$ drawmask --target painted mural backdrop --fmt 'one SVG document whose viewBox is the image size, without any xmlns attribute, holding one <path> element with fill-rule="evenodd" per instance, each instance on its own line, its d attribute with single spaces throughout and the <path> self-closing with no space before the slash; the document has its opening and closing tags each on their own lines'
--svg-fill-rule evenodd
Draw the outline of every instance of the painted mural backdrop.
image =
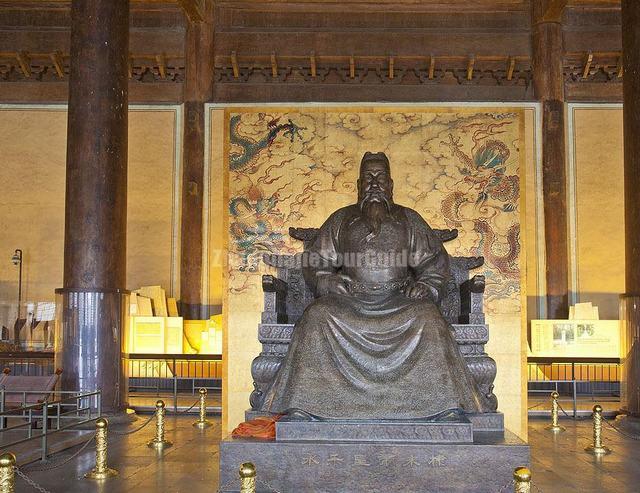
<svg viewBox="0 0 640 493">
<path fill-rule="evenodd" d="M 518 111 L 487 112 L 481 109 L 452 111 L 425 108 L 417 111 L 394 111 L 381 108 L 351 113 L 347 107 L 334 111 L 290 111 L 271 107 L 268 112 L 227 113 L 229 236 L 229 309 L 261 310 L 260 275 L 265 269 L 260 260 L 264 252 L 297 252 L 302 244 L 287 235 L 289 226 L 317 227 L 336 209 L 355 201 L 358 167 L 363 153 L 384 151 L 390 159 L 395 201 L 418 211 L 435 228 L 458 228 L 459 238 L 446 244 L 448 251 L 456 255 L 483 255 L 486 265 L 479 270 L 487 277 L 486 306 L 488 314 L 515 315 L 520 313 L 520 181 L 519 176 L 522 114 Z"/>
</svg>

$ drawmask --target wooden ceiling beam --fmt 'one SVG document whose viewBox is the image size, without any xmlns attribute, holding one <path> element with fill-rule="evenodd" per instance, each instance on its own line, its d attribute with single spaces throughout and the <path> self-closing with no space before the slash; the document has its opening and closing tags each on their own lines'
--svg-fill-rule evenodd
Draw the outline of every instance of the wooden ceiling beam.
<svg viewBox="0 0 640 493">
<path fill-rule="evenodd" d="M 30 78 L 31 74 L 30 63 L 30 59 L 25 51 L 18 51 L 15 55 L 17 61 L 23 74 L 26 78 Z"/>
<path fill-rule="evenodd" d="M 564 10 L 568 3 L 568 0 L 549 0 L 541 20 L 543 22 L 559 22 L 561 21 Z"/>
<path fill-rule="evenodd" d="M 418 53 L 419 47 L 427 46 L 436 57 L 445 56 L 449 53 L 473 53 L 477 56 L 486 56 L 498 53 L 506 56 L 510 54 L 529 55 L 531 50 L 530 33 L 526 30 L 505 33 L 491 32 L 455 31 L 444 33 L 411 30 L 406 32 L 368 30 L 352 30 L 327 33 L 304 32 L 294 28 L 276 34 L 269 32 L 254 32 L 242 29 L 232 31 L 216 30 L 216 54 L 227 54 L 234 50 L 239 53 L 269 53 L 274 50 L 279 55 L 285 54 L 307 58 L 312 50 L 318 55 L 328 53 L 360 57 L 375 53 Z"/>
<path fill-rule="evenodd" d="M 199 23 L 204 20 L 206 5 L 207 0 L 177 0 L 180 5 L 191 22 Z"/>
<path fill-rule="evenodd" d="M 621 0 L 569 0 L 568 6 L 573 7 L 608 7 L 613 7 L 618 6 L 619 8 L 621 4 Z"/>
<path fill-rule="evenodd" d="M 507 72 L 507 80 L 510 81 L 512 80 L 514 71 L 515 69 L 516 61 L 515 57 L 510 56 L 509 58 Z"/>
<path fill-rule="evenodd" d="M 230 56 L 231 60 L 233 75 L 235 79 L 239 78 L 240 73 L 239 71 L 239 67 L 237 59 L 236 51 L 232 51 Z"/>
<path fill-rule="evenodd" d="M 593 61 L 593 53 L 591 52 L 589 53 L 588 53 L 583 72 L 582 77 L 583 79 L 587 79 L 588 76 L 590 71 L 591 65 Z"/>
<path fill-rule="evenodd" d="M 464 12 L 481 13 L 491 10 L 502 12 L 523 12 L 527 7 L 525 1 L 517 0 L 389 0 L 331 0 L 216 0 L 216 5 L 222 9 L 232 9 L 265 12 L 282 11 L 283 7 L 292 12 L 337 12 L 342 13 L 355 11 L 359 13 L 394 12 L 427 13 L 432 14 L 456 12 Z"/>
<path fill-rule="evenodd" d="M 166 78 L 166 58 L 163 53 L 155 56 L 158 67 L 158 70 L 161 78 L 164 79 Z"/>
<path fill-rule="evenodd" d="M 50 54 L 50 58 L 53 64 L 57 74 L 59 78 L 64 78 L 64 71 L 63 66 L 62 55 L 60 51 L 56 51 Z"/>
<path fill-rule="evenodd" d="M 317 74 L 317 68 L 316 61 L 315 52 L 312 51 L 310 57 L 310 61 L 311 75 L 314 79 L 315 78 Z"/>
<path fill-rule="evenodd" d="M 622 78 L 623 76 L 624 71 L 623 64 L 623 59 L 621 55 L 618 59 L 617 66 L 617 78 Z"/>
<path fill-rule="evenodd" d="M 368 66 L 384 66 L 386 72 L 392 63 L 395 70 L 419 63 L 424 63 L 430 69 L 435 70 L 436 62 L 465 70 L 469 68 L 477 69 L 479 65 L 484 66 L 488 64 L 507 68 L 518 63 L 529 63 L 531 58 L 527 55 L 485 55 L 479 56 L 474 54 L 464 55 L 449 54 L 440 56 L 430 55 L 387 55 L 373 53 L 367 56 L 358 56 L 358 60 Z M 232 51 L 232 56 L 239 66 L 266 66 L 272 68 L 275 64 L 276 68 L 303 66 L 311 67 L 315 66 L 316 74 L 319 65 L 326 65 L 348 63 L 356 57 L 335 54 L 318 55 L 317 51 L 305 56 L 284 54 L 276 55 L 275 51 L 268 54 L 256 54 L 247 55 Z M 214 60 L 215 66 L 220 67 L 228 65 L 230 56 L 215 55 Z M 586 55 L 585 51 L 569 54 L 572 59 L 583 61 Z M 593 52 L 594 57 L 603 56 L 619 57 L 619 52 L 604 53 L 600 52 Z M 135 58 L 142 58 L 141 54 Z"/>
<path fill-rule="evenodd" d="M 475 63 L 476 60 L 474 55 L 469 55 L 467 66 L 467 80 L 472 80 Z"/>
</svg>

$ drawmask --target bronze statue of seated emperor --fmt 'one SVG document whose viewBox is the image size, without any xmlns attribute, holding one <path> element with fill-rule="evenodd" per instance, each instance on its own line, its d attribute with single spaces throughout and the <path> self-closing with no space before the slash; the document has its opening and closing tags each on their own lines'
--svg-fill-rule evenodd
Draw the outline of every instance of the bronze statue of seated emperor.
<svg viewBox="0 0 640 493">
<path fill-rule="evenodd" d="M 451 282 L 450 258 L 440 237 L 415 210 L 394 203 L 389 161 L 385 153 L 367 153 L 362 158 L 358 183 L 358 201 L 333 213 L 323 224 L 301 258 L 303 278 L 314 297 L 295 324 L 286 353 L 269 385 L 252 398 L 255 410 L 271 414 L 284 414 L 305 419 L 325 419 L 442 420 L 461 415 L 496 411 L 497 402 L 490 388 L 481 389 L 477 376 L 472 374 L 450 322 L 443 315 L 440 305 Z M 491 383 L 495 374 L 495 363 L 489 370 Z"/>
</svg>

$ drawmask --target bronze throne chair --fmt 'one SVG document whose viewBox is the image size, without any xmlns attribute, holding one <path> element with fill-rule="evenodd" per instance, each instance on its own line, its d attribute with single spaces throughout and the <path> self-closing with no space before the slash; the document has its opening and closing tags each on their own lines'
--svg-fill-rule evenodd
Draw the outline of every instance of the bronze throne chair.
<svg viewBox="0 0 640 493">
<path fill-rule="evenodd" d="M 248 420 L 264 414 L 260 409 L 265 395 L 272 383 L 287 353 L 295 325 L 307 306 L 315 298 L 303 279 L 301 259 L 305 252 L 294 255 L 265 254 L 262 261 L 276 269 L 278 275 L 263 275 L 264 309 L 258 329 L 258 338 L 263 350 L 253 361 L 251 369 L 254 387 L 250 397 L 251 408 L 245 413 Z M 481 392 L 487 399 L 493 411 L 497 410 L 497 399 L 493 392 L 493 384 L 496 374 L 496 362 L 484 351 L 484 345 L 488 342 L 489 331 L 483 310 L 485 279 L 483 275 L 470 275 L 470 271 L 483 265 L 484 257 L 450 257 L 451 278 L 439 307 L 444 317 L 452 326 L 455 339 L 467 365 Z M 289 235 L 293 238 L 302 241 L 305 251 L 313 242 L 317 234 L 317 228 L 289 228 Z M 503 428 L 501 413 L 489 413 L 494 417 L 488 420 L 474 421 L 474 429 L 481 432 L 483 428 L 488 431 Z M 459 233 L 456 229 L 448 230 L 434 230 L 443 243 L 455 239 Z"/>
</svg>

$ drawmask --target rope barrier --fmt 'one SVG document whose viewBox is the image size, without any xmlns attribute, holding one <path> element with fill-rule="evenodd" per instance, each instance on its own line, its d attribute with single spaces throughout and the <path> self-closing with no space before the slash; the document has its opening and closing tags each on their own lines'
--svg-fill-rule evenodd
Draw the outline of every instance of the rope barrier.
<svg viewBox="0 0 640 493">
<path fill-rule="evenodd" d="M 174 412 L 171 414 L 177 415 L 181 414 L 185 414 L 192 410 L 193 408 L 197 406 L 200 401 L 199 397 L 198 399 L 195 400 L 191 406 L 186 409 Z"/>
<path fill-rule="evenodd" d="M 98 418 L 96 421 L 96 429 L 95 438 L 96 448 L 95 453 L 96 457 L 95 462 L 95 467 L 89 472 L 85 474 L 85 478 L 98 480 L 102 480 L 119 475 L 117 471 L 107 466 L 107 452 L 108 444 L 107 435 L 108 421 L 104 418 Z"/>
<path fill-rule="evenodd" d="M 638 435 L 631 434 L 622 430 L 614 425 L 614 424 L 606 420 L 603 420 L 605 424 L 612 428 L 621 435 L 627 438 L 635 440 L 640 440 L 640 436 Z"/>
<path fill-rule="evenodd" d="M 199 416 L 197 420 L 193 424 L 193 426 L 202 429 L 212 426 L 211 422 L 207 420 L 206 402 L 207 390 L 206 388 L 199 388 Z"/>
<path fill-rule="evenodd" d="M 28 472 L 43 472 L 59 468 L 69 463 L 83 453 L 95 438 L 96 448 L 96 466 L 85 477 L 93 479 L 102 479 L 117 475 L 117 471 L 107 466 L 107 442 L 112 437 L 107 434 L 108 421 L 99 417 L 96 421 L 96 431 L 81 445 L 79 449 L 70 456 L 59 462 L 36 468 L 28 468 Z M 165 420 L 165 403 L 159 399 L 156 403 L 156 412 L 138 427 L 132 430 L 123 431 L 111 430 L 111 434 L 120 437 L 134 434 L 144 429 L 156 417 L 156 433 L 154 438 L 147 444 L 151 447 L 162 448 L 171 446 L 171 442 L 165 440 Z M 15 457 L 11 454 L 5 454 L 7 465 L 0 470 L 0 493 L 14 493 L 15 474 L 30 486 L 41 493 L 51 493 L 51 492 L 27 476 L 26 472 L 15 466 Z M 201 388 L 200 397 L 189 408 L 178 413 L 184 414 L 192 409 L 199 403 L 201 404 L 200 415 L 200 421 L 206 421 L 206 407 L 202 410 L 206 395 L 206 390 Z M 264 483 L 270 489 L 277 493 L 275 489 Z M 13 462 L 9 464 L 11 457 L 13 457 Z"/>
<path fill-rule="evenodd" d="M 46 466 L 42 467 L 34 468 L 27 466 L 29 473 L 36 472 L 40 472 L 52 470 L 60 467 L 70 462 L 74 459 L 78 457 L 93 441 L 95 436 L 95 431 L 88 440 L 74 453 L 69 457 L 65 459 L 58 463 L 50 464 Z"/>
<path fill-rule="evenodd" d="M 531 471 L 526 467 L 519 467 L 514 470 L 513 475 L 514 489 L 514 493 L 529 493 L 531 484 Z"/>
<path fill-rule="evenodd" d="M 171 447 L 173 443 L 165 439 L 165 403 L 161 400 L 156 401 L 156 411 L 155 415 L 156 419 L 156 432 L 154 438 L 147 443 L 148 446 L 155 449 L 160 450 Z"/>
<path fill-rule="evenodd" d="M 558 406 L 562 413 L 567 417 L 574 420 L 575 421 L 582 421 L 591 419 L 591 416 L 580 417 L 576 416 L 575 417 L 567 413 L 559 402 L 558 401 Z"/>
<path fill-rule="evenodd" d="M 282 493 L 267 482 L 263 480 L 257 479 L 256 469 L 253 463 L 249 462 L 242 464 L 239 469 L 240 493 L 256 493 L 256 485 L 259 484 L 266 488 L 270 493 Z M 221 493 L 231 488 L 236 491 L 238 479 L 232 479 L 217 489 L 216 493 Z"/>
<path fill-rule="evenodd" d="M 15 489 L 15 482 L 16 458 L 14 454 L 8 452 L 2 454 L 0 457 L 0 492 L 5 493 L 14 493 Z"/>
<path fill-rule="evenodd" d="M 173 414 L 185 414 L 194 408 L 199 403 L 200 399 L 196 399 L 192 405 L 188 408 L 186 410 L 178 411 L 175 413 Z"/>
<path fill-rule="evenodd" d="M 41 485 L 30 478 L 18 468 L 16 466 L 15 472 L 20 478 L 34 489 L 42 493 L 51 493 L 51 491 L 45 488 Z"/>
<path fill-rule="evenodd" d="M 240 483 L 240 493 L 256 493 L 256 469 L 253 463 L 248 462 L 242 464 L 239 469 Z"/>
<path fill-rule="evenodd" d="M 564 427 L 559 425 L 559 419 L 558 410 L 560 406 L 558 400 L 559 396 L 558 392 L 554 391 L 550 394 L 551 400 L 551 424 L 544 428 L 555 433 L 566 431 Z"/>
<path fill-rule="evenodd" d="M 130 435 L 136 433 L 144 428 L 154 419 L 155 415 L 156 414 L 152 414 L 142 425 L 135 429 L 131 430 L 124 431 L 110 430 L 110 433 L 117 436 L 123 436 Z"/>
<path fill-rule="evenodd" d="M 541 489 L 533 482 L 531 472 L 527 467 L 519 467 L 514 470 L 513 479 L 501 487 L 496 493 L 502 493 L 512 488 L 513 493 L 530 493 L 532 487 L 537 493 L 543 493 Z"/>
<path fill-rule="evenodd" d="M 586 452 L 594 455 L 605 455 L 611 453 L 610 449 L 602 444 L 602 407 L 597 404 L 593 408 L 593 443 L 584 449 Z"/>
</svg>

